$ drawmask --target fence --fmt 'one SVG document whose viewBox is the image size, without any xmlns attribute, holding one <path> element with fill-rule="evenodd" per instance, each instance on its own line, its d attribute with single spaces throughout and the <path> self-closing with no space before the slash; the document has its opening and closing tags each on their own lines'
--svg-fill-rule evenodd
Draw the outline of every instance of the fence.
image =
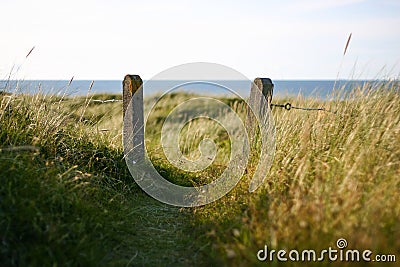
<svg viewBox="0 0 400 267">
<path fill-rule="evenodd" d="M 129 124 L 123 129 L 133 129 L 133 142 L 132 146 L 135 150 L 135 161 L 138 161 L 144 158 L 144 136 L 143 93 L 143 82 L 139 75 L 125 75 L 123 82 L 123 108 L 124 124 Z M 270 78 L 256 78 L 251 85 L 249 103 L 247 110 L 246 129 L 251 143 L 254 136 L 254 130 L 257 127 L 254 113 L 261 114 L 265 113 L 265 109 L 272 107 L 272 100 L 274 84 L 272 82 Z M 129 107 L 131 112 L 126 113 Z M 264 96 L 265 100 L 259 98 Z M 252 106 L 253 111 L 248 107 Z M 262 94 L 259 93 L 260 90 Z M 130 116 L 129 118 L 125 116 Z"/>
</svg>

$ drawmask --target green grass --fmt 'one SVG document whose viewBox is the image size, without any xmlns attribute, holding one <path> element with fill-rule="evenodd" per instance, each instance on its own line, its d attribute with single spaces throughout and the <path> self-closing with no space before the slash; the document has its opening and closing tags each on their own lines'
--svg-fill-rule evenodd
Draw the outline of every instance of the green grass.
<svg viewBox="0 0 400 267">
<path fill-rule="evenodd" d="M 395 254 L 400 261 L 400 97 L 398 83 L 384 85 L 372 85 L 354 89 L 347 100 L 340 99 L 340 95 L 329 101 L 297 98 L 274 100 L 283 103 L 289 100 L 295 106 L 324 107 L 337 113 L 273 109 L 276 128 L 277 147 L 274 162 L 264 184 L 253 193 L 248 193 L 248 185 L 254 171 L 255 159 L 248 165 L 247 172 L 236 187 L 220 200 L 202 207 L 181 209 L 160 203 L 145 194 L 133 181 L 124 162 L 122 144 L 122 103 L 99 104 L 84 98 L 65 98 L 0 94 L 0 263 L 6 266 L 252 266 L 268 264 L 257 262 L 256 253 L 266 245 L 271 249 L 324 249 L 335 246 L 337 238 L 346 238 L 351 249 L 371 249 L 374 253 Z M 169 112 L 177 105 L 191 96 L 179 94 L 165 98 L 150 117 L 146 145 L 156 169 L 166 178 L 178 184 L 189 186 L 207 183 L 219 176 L 229 162 L 230 141 L 223 128 L 209 120 L 197 120 L 187 124 L 181 133 L 180 146 L 184 155 L 194 159 L 199 156 L 198 145 L 202 138 L 214 139 L 219 151 L 213 164 L 201 172 L 187 173 L 169 164 L 159 143 L 162 124 Z M 239 100 L 221 99 L 245 118 L 245 105 Z M 120 99 L 120 95 L 103 95 L 92 97 L 99 99 Z M 331 263 L 326 261 L 315 266 L 343 266 L 341 262 Z M 286 266 L 298 266 L 287 261 Z M 363 266 L 353 262 L 350 266 Z M 277 261 L 271 266 L 281 266 Z M 396 266 L 386 262 L 384 266 Z"/>
<path fill-rule="evenodd" d="M 193 238 L 189 228 L 188 212 L 160 203 L 147 196 L 133 181 L 125 165 L 121 144 L 121 127 L 105 129 L 114 111 L 118 116 L 114 119 L 122 124 L 120 103 L 101 105 L 92 102 L 84 109 L 85 98 L 69 99 L 61 100 L 54 97 L 14 95 L 1 97 L 0 166 L 0 237 L 1 241 L 0 260 L 2 266 L 115 266 L 144 265 L 148 266 L 167 265 L 179 266 L 204 262 L 200 257 L 201 253 L 190 243 Z"/>
</svg>

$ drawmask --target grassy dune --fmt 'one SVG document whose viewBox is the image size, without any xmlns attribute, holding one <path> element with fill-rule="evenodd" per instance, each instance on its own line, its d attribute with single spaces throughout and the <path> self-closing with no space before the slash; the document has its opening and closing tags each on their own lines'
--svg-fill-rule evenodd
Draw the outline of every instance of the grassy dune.
<svg viewBox="0 0 400 267">
<path fill-rule="evenodd" d="M 396 254 L 397 263 L 400 259 L 400 99 L 398 83 L 381 86 L 369 85 L 362 88 L 354 88 L 346 101 L 337 96 L 328 101 L 319 101 L 315 99 L 274 99 L 283 103 L 289 100 L 295 106 L 324 107 L 337 113 L 273 109 L 276 129 L 277 147 L 274 162 L 264 185 L 253 193 L 248 193 L 248 184 L 254 170 L 254 162 L 248 166 L 247 172 L 235 188 L 220 200 L 202 207 L 181 209 L 162 204 L 148 196 L 134 183 L 124 162 L 121 142 L 122 106 L 120 102 L 100 104 L 85 98 L 61 98 L 53 97 L 0 94 L 0 262 L 6 266 L 158 266 L 243 266 L 266 265 L 257 260 L 256 253 L 266 245 L 271 249 L 313 249 L 317 251 L 331 247 L 336 248 L 336 239 L 345 238 L 350 249 L 369 249 L 376 254 Z M 219 150 L 215 162 L 208 168 L 198 173 L 187 173 L 169 165 L 159 143 L 161 125 L 170 109 L 190 96 L 186 95 L 172 95 L 161 102 L 149 121 L 149 133 L 146 137 L 146 145 L 154 165 L 164 177 L 176 183 L 188 186 L 207 183 L 221 173 L 227 164 L 230 144 L 224 129 L 208 120 L 192 121 L 183 130 L 180 145 L 183 153 L 188 157 L 196 158 L 198 154 L 197 146 L 203 137 L 214 139 Z M 221 99 L 245 118 L 245 105 L 239 100 Z M 326 260 L 315 265 L 343 266 L 343 262 L 332 263 Z M 117 95 L 99 95 L 92 98 L 104 99 L 121 98 Z M 280 262 L 273 262 L 272 266 L 281 266 Z M 299 264 L 287 262 L 288 267 Z M 384 266 L 396 266 L 392 262 Z"/>
</svg>

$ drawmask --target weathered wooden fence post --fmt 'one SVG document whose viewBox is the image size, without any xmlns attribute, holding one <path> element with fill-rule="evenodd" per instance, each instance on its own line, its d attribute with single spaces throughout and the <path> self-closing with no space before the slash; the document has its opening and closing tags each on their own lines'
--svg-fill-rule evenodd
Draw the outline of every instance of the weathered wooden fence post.
<svg viewBox="0 0 400 267">
<path fill-rule="evenodd" d="M 125 151 L 133 154 L 132 155 L 135 162 L 137 162 L 144 159 L 144 126 L 143 103 L 143 82 L 139 75 L 125 75 L 123 82 L 123 106 L 124 130 L 124 147 L 128 148 L 133 151 Z M 128 104 L 132 101 L 131 105 Z M 128 108 L 130 109 L 127 114 Z"/>
<path fill-rule="evenodd" d="M 262 93 L 266 99 L 269 106 L 270 108 L 273 94 L 274 83 L 273 85 L 271 78 L 255 78 L 253 83 L 255 84 Z M 253 85 L 251 90 L 252 90 L 256 89 Z"/>
<path fill-rule="evenodd" d="M 255 78 L 253 83 L 251 85 L 251 89 L 250 93 L 249 104 L 253 107 L 253 111 L 248 106 L 247 113 L 247 117 L 246 126 L 250 139 L 251 144 L 255 136 L 255 130 L 258 126 L 257 120 L 252 111 L 261 115 L 265 114 L 267 111 L 266 109 L 271 107 L 271 103 L 272 99 L 274 85 L 271 80 L 272 79 L 266 78 Z M 260 90 L 266 101 L 259 99 L 260 94 L 255 90 Z M 267 105 L 266 107 L 265 102 Z"/>
</svg>

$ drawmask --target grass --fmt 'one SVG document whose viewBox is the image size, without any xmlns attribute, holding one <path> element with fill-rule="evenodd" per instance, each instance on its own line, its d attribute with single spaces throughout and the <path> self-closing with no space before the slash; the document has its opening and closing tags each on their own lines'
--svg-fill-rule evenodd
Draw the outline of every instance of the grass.
<svg viewBox="0 0 400 267">
<path fill-rule="evenodd" d="M 252 193 L 248 193 L 248 185 L 254 170 L 254 162 L 248 166 L 247 172 L 236 187 L 220 200 L 202 207 L 181 209 L 160 203 L 145 194 L 133 181 L 124 162 L 121 141 L 122 103 L 99 104 L 83 98 L 61 98 L 53 96 L 0 95 L 0 236 L 1 240 L 0 261 L 4 266 L 191 266 L 255 266 L 268 264 L 257 261 L 256 253 L 266 245 L 271 249 L 313 249 L 317 251 L 335 246 L 337 238 L 345 238 L 351 249 L 370 249 L 376 254 L 395 254 L 398 262 L 400 255 L 400 102 L 398 83 L 368 85 L 353 89 L 346 99 L 339 95 L 328 101 L 298 98 L 274 100 L 283 103 L 289 100 L 294 106 L 324 107 L 337 113 L 273 109 L 276 129 L 277 145 L 274 162 L 264 185 Z M 185 125 L 179 142 L 183 155 L 193 159 L 199 156 L 197 148 L 202 138 L 214 139 L 219 151 L 212 165 L 200 172 L 185 172 L 169 164 L 159 143 L 162 124 L 170 111 L 190 95 L 177 94 L 165 98 L 150 116 L 146 145 L 156 169 L 166 178 L 178 184 L 189 186 L 208 183 L 220 174 L 227 166 L 230 143 L 224 128 L 209 120 L 195 120 Z M 220 99 L 233 107 L 244 119 L 245 107 L 241 100 Z M 342 266 L 343 262 L 323 261 L 315 266 Z M 103 95 L 92 97 L 99 99 L 120 99 L 120 95 Z M 286 262 L 285 266 L 297 266 L 298 263 Z M 362 266 L 363 262 L 347 264 L 353 266 Z M 276 260 L 271 266 L 281 266 Z M 392 262 L 384 266 L 396 266 Z"/>
<path fill-rule="evenodd" d="M 17 95 L 3 95 L 1 99 L 0 164 L 0 236 L 1 240 L 0 261 L 2 266 L 120 266 L 139 265 L 154 266 L 167 264 L 176 266 L 199 263 L 200 257 L 187 257 L 188 253 L 199 253 L 191 244 L 192 236 L 187 226 L 189 222 L 187 212 L 160 203 L 150 198 L 136 186 L 129 174 L 124 161 L 121 143 L 120 128 L 110 128 L 100 131 L 109 125 L 109 119 L 113 112 L 120 116 L 120 103 L 101 105 L 92 102 L 85 108 L 85 98 L 63 99 L 54 97 Z"/>
</svg>

